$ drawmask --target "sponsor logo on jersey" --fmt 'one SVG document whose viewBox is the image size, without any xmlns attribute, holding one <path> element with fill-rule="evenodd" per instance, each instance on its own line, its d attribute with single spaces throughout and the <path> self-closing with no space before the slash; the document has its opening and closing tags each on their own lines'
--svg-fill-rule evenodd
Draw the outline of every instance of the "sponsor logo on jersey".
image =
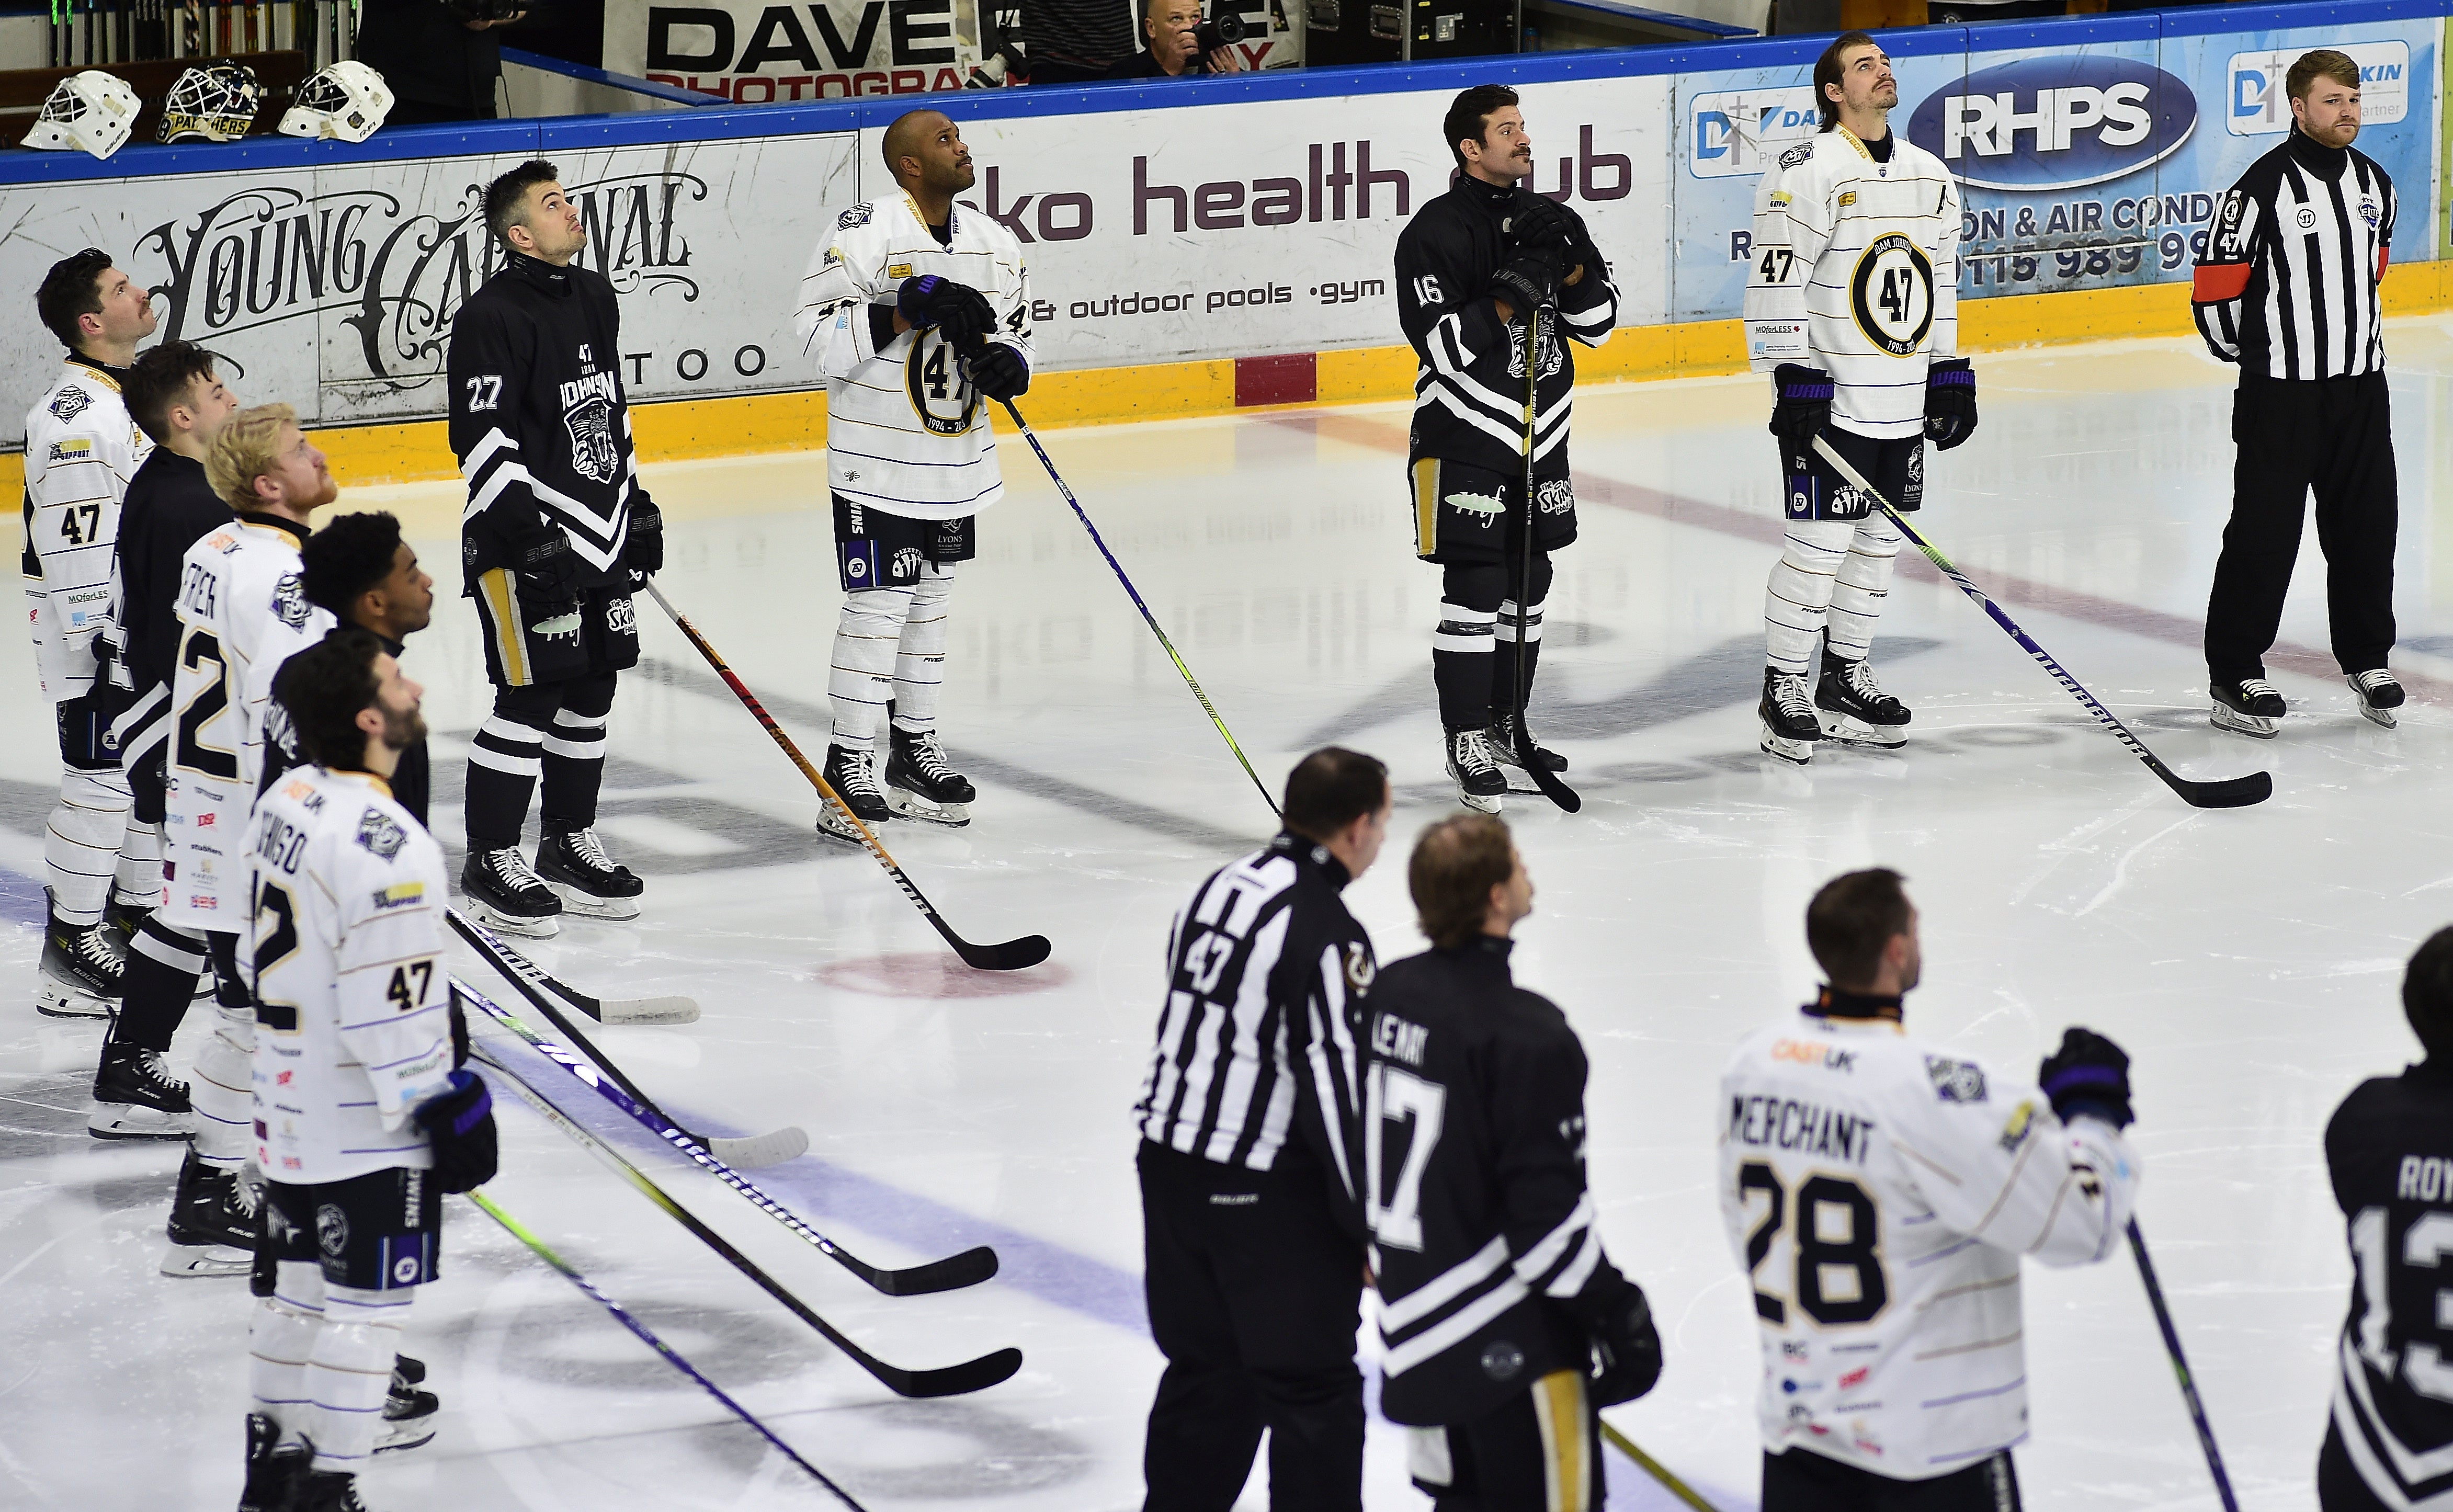
<svg viewBox="0 0 2453 1512">
<path fill-rule="evenodd" d="M 2033 1133 L 2035 1106 L 2032 1101 L 2022 1101 L 2005 1123 L 1998 1144 L 2005 1153 L 2016 1153 Z"/>
<path fill-rule="evenodd" d="M 285 784 L 282 789 L 282 795 L 287 798 L 301 801 L 319 796 L 312 785 L 303 780 L 294 780 Z"/>
<path fill-rule="evenodd" d="M 889 264 L 886 270 L 887 277 L 899 280 L 913 277 L 913 266 L 908 263 Z"/>
<path fill-rule="evenodd" d="M 571 467 L 576 473 L 599 484 L 610 483 L 618 471 L 618 449 L 611 428 L 612 405 L 603 393 L 590 393 L 564 412 L 563 421 L 571 449 Z M 566 383 L 566 390 L 577 386 Z"/>
<path fill-rule="evenodd" d="M 292 1170 L 303 1170 L 303 1162 L 299 1157 L 284 1155 L 281 1159 L 281 1164 L 283 1168 Z"/>
<path fill-rule="evenodd" d="M 218 909 L 218 898 L 214 894 L 191 894 L 189 901 L 190 908 L 203 911 L 213 911 Z"/>
<path fill-rule="evenodd" d="M 1838 206 L 1843 209 L 1854 206 L 1858 200 L 1858 195 L 1856 191 L 1850 190 L 1842 192 L 1838 199 Z"/>
<path fill-rule="evenodd" d="M 1811 1041 L 1803 1041 L 1784 1038 L 1772 1042 L 1769 1052 L 1771 1060 L 1790 1062 L 1843 1072 L 1853 1072 L 1856 1051 L 1850 1049 Z"/>
<path fill-rule="evenodd" d="M 316 1215 L 318 1245 L 326 1256 L 338 1257 L 345 1252 L 349 1237 L 349 1222 L 341 1207 L 333 1204 L 318 1204 Z"/>
<path fill-rule="evenodd" d="M 1505 511 L 1504 502 L 1498 494 L 1483 495 L 1460 491 L 1446 495 L 1444 502 L 1451 507 L 1466 513 L 1482 517 L 1480 524 L 1486 528 L 1492 521 L 1504 515 Z"/>
<path fill-rule="evenodd" d="M 924 558 L 919 548 L 912 547 L 904 547 L 895 550 L 891 556 L 890 569 L 893 577 L 907 579 L 918 578 Z"/>
<path fill-rule="evenodd" d="M 579 610 L 575 610 L 539 622 L 531 627 L 534 634 L 546 640 L 568 639 L 576 643 L 582 631 L 582 616 Z"/>
<path fill-rule="evenodd" d="M 1849 280 L 1851 309 L 1859 330 L 1874 348 L 1896 357 L 1906 357 L 1919 352 L 1931 329 L 1934 312 L 1934 275 L 1931 260 L 1910 236 L 1892 231 L 1874 238 L 1859 255 Z"/>
<path fill-rule="evenodd" d="M 283 1070 L 276 1074 L 275 1081 L 277 1086 L 289 1086 L 294 1079 L 295 1072 L 291 1070 Z M 258 1132 L 262 1132 L 260 1124 Z"/>
<path fill-rule="evenodd" d="M 372 895 L 372 905 L 379 911 L 406 906 L 423 902 L 426 888 L 423 881 L 411 881 L 393 884 L 387 887 L 375 890 Z"/>
<path fill-rule="evenodd" d="M 1571 480 L 1562 478 L 1541 482 L 1537 487 L 1537 506 L 1542 512 L 1549 514 L 1564 514 L 1575 507 Z"/>
<path fill-rule="evenodd" d="M 2233 136 L 2280 135 L 2289 131 L 2294 119 L 2287 98 L 2286 78 L 2289 68 L 2303 50 L 2297 49 L 2237 53 L 2228 57 L 2226 127 Z M 2361 78 L 2361 125 L 2370 127 L 2403 121 L 2408 113 L 2410 67 L 2408 44 L 2399 41 L 2330 44 L 2353 59 Z"/>
<path fill-rule="evenodd" d="M 1807 141 L 1782 151 L 1778 160 L 1781 167 L 1785 169 L 1801 166 L 1810 160 L 1813 154 L 1813 144 Z"/>
<path fill-rule="evenodd" d="M 608 631 L 615 634 L 630 634 L 635 632 L 636 623 L 635 604 L 631 598 L 626 596 L 608 601 L 607 608 L 607 624 Z"/>
<path fill-rule="evenodd" d="M 847 209 L 838 218 L 839 229 L 848 229 L 867 225 L 872 216 L 872 205 L 864 203 Z"/>
<path fill-rule="evenodd" d="M 404 1255 L 394 1262 L 391 1274 L 395 1283 L 404 1286 L 413 1284 L 418 1278 L 419 1263 L 415 1255 Z"/>
<path fill-rule="evenodd" d="M 1209 1197 L 1209 1204 L 1220 1206 L 1242 1206 L 1256 1205 L 1259 1200 L 1258 1193 L 1212 1193 Z"/>
<path fill-rule="evenodd" d="M 285 574 L 276 582 L 272 592 L 270 607 L 276 618 L 292 629 L 302 628 L 309 621 L 313 608 L 304 596 L 301 573 L 292 571 Z"/>
<path fill-rule="evenodd" d="M 1945 1057 L 1928 1055 L 1925 1059 L 1926 1070 L 1940 1102 L 1971 1104 L 1986 1102 L 1987 1087 L 1982 1067 L 1975 1063 Z"/>
<path fill-rule="evenodd" d="M 48 461 L 53 464 L 90 461 L 92 450 L 91 444 L 87 440 L 80 438 L 68 441 L 51 443 L 48 449 Z"/>
<path fill-rule="evenodd" d="M 1776 208 L 1785 208 L 1793 204 L 1793 195 L 1784 189 L 1772 193 L 1769 197 L 1770 204 Z"/>
<path fill-rule="evenodd" d="M 363 811 L 356 832 L 356 843 L 379 858 L 389 861 L 396 857 L 406 841 L 406 832 L 381 809 L 369 806 Z"/>
<path fill-rule="evenodd" d="M 2363 195 L 2359 202 L 2358 212 L 2363 222 L 2372 229 L 2378 227 L 2381 221 L 2381 209 L 2373 197 Z"/>
<path fill-rule="evenodd" d="M 71 421 L 92 404 L 90 396 L 77 387 L 71 385 L 63 388 L 48 407 L 50 412 L 60 421 Z"/>
<path fill-rule="evenodd" d="M 2318 222 L 2317 212 L 2312 207 L 2302 206 L 2297 212 L 2297 221 L 2301 229 L 2307 230 L 2314 229 Z"/>
<path fill-rule="evenodd" d="M 1803 1362 L 1810 1360 L 1811 1348 L 1809 1342 L 1801 1340 L 1782 1340 L 1782 1358 L 1794 1361 Z"/>
<path fill-rule="evenodd" d="M 2015 190 L 2067 189 L 2117 180 L 2144 169 L 2181 149 L 2198 123 L 2198 106 L 2188 83 L 2146 62 L 2109 55 L 2057 52 L 1981 69 L 1916 106 L 1908 120 L 1907 139 L 1935 155 L 1968 186 Z"/>
<path fill-rule="evenodd" d="M 200 828 L 216 826 L 218 817 L 216 813 L 207 812 L 197 816 L 195 820 L 196 826 Z"/>
</svg>

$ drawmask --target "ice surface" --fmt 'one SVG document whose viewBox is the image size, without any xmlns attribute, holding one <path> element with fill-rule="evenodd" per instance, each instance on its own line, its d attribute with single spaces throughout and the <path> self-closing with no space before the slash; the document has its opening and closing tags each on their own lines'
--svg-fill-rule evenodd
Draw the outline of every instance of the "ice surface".
<svg viewBox="0 0 2453 1512">
<path fill-rule="evenodd" d="M 1610 1418 L 1725 1510 L 1754 1505 L 1754 1324 L 1714 1204 L 1714 1082 L 1729 1045 L 1812 989 L 1799 918 L 1815 885 L 1853 865 L 1899 865 L 1924 910 L 1928 983 L 1909 1005 L 1918 1030 L 2021 1067 L 2083 1021 L 2134 1053 L 2147 1232 L 2245 1503 L 2305 1508 L 2348 1272 L 2318 1137 L 2343 1093 L 2414 1053 L 2395 999 L 2401 962 L 2453 908 L 2441 774 L 2453 748 L 2453 569 L 2443 324 L 2402 321 L 2391 332 L 2403 491 L 2398 663 L 2414 696 L 2396 733 L 2362 723 L 2329 659 L 2313 531 L 2272 669 L 2295 712 L 2270 745 L 2208 730 L 2197 630 L 2229 493 L 2228 373 L 2171 342 L 1983 359 L 1983 429 L 1932 466 L 1925 529 L 2173 766 L 2199 778 L 2271 768 L 2274 800 L 2229 814 L 2184 808 L 1970 606 L 1907 552 L 1875 656 L 1917 718 L 1903 752 L 1830 751 L 1799 772 L 1755 754 L 1761 600 L 1779 524 L 1759 380 L 1589 389 L 1574 435 L 1583 533 L 1553 589 L 1536 726 L 1572 759 L 1584 814 L 1509 805 L 1541 897 L 1518 955 L 1522 979 L 1564 1004 L 1592 1052 L 1592 1173 L 1612 1256 L 1651 1292 L 1670 1353 L 1661 1388 Z M 884 1299 L 518 1050 L 513 1061 L 867 1348 L 916 1367 L 1018 1344 L 1023 1374 L 976 1398 L 898 1402 L 515 1100 L 503 1098 L 500 1201 L 871 1507 L 1136 1507 L 1141 1422 L 1160 1364 L 1143 1325 L 1129 1108 L 1153 1024 L 1166 921 L 1192 881 L 1269 832 L 1269 816 L 1026 448 L 1005 445 L 1008 488 L 956 591 L 945 701 L 946 742 L 983 790 L 967 831 L 892 824 L 884 838 L 957 928 L 977 941 L 1046 932 L 1054 959 L 1011 978 L 964 970 L 868 860 L 815 841 L 808 787 L 656 611 L 643 607 L 648 660 L 616 702 L 603 828 L 650 886 L 637 925 L 573 925 L 537 959 L 598 995 L 692 994 L 699 1024 L 601 1032 L 607 1050 L 678 1115 L 722 1132 L 806 1126 L 811 1154 L 753 1179 L 857 1254 L 902 1265 L 992 1243 L 1004 1274 L 973 1291 Z M 1391 857 L 1349 893 L 1387 959 L 1415 949 L 1401 874 L 1411 833 L 1449 808 L 1426 670 L 1438 575 L 1411 559 L 1400 407 L 1046 431 L 1048 448 L 1266 777 L 1329 739 L 1383 754 L 1401 788 Z M 174 1149 L 98 1145 L 81 1130 L 98 1027 L 33 1015 L 34 928 L 0 934 L 0 1504 L 137 1509 L 234 1504 L 249 1304 L 242 1283 L 156 1277 Z M 471 1207 L 451 1204 L 445 1269 L 409 1329 L 446 1404 L 438 1440 L 369 1477 L 377 1508 L 820 1507 L 827 1498 Z M 668 590 L 816 757 L 836 593 L 814 456 L 648 468 L 668 522 Z M 2037 1509 L 2212 1507 L 2212 1490 L 2127 1261 L 2080 1272 L 2028 1271 L 2033 1439 L 2019 1460 Z M 461 753 L 486 705 L 473 625 L 456 587 L 452 488 L 349 489 L 349 503 L 401 509 L 447 597 L 407 656 L 436 729 L 437 830 L 456 846 Z M 31 920 L 52 768 L 49 720 L 23 655 L 0 692 L 0 908 Z M 1409 1509 L 1400 1435 L 1374 1425 L 1368 1505 Z M 1613 1505 L 1670 1506 L 1636 1471 L 1613 1463 Z"/>
</svg>

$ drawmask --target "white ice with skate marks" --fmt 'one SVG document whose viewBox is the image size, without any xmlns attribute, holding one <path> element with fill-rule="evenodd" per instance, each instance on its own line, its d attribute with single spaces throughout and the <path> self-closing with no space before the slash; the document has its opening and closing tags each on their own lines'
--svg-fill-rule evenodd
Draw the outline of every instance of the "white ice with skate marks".
<svg viewBox="0 0 2453 1512">
<path fill-rule="evenodd" d="M 1763 590 L 1779 534 L 1765 384 L 1751 377 L 1585 391 L 1573 445 L 1584 538 L 1560 557 L 1532 724 L 1587 806 L 1570 820 L 1530 795 L 1506 800 L 1540 894 L 1517 963 L 1582 1027 L 1592 1061 L 1590 1156 L 1611 1255 L 1651 1293 L 1669 1350 L 1661 1388 L 1609 1417 L 1727 1512 L 1754 1505 L 1755 1325 L 1714 1204 L 1712 1086 L 1730 1044 L 1812 989 L 1799 915 L 1815 885 L 1852 865 L 1899 865 L 1924 910 L 1926 984 L 1910 1002 L 1920 1030 L 2024 1068 L 2075 1021 L 2112 1035 L 2135 1056 L 2144 1226 L 2245 1505 L 2305 1509 L 2348 1271 L 2318 1147 L 2323 1120 L 2349 1086 L 2415 1054 L 2395 1002 L 2400 962 L 2453 910 L 2440 774 L 2453 754 L 2453 587 L 2440 490 L 2453 341 L 2432 321 L 2391 331 L 2403 486 L 2397 664 L 2412 692 L 2396 732 L 2363 722 L 2329 660 L 2313 530 L 2270 673 L 2293 708 L 2272 743 L 2212 731 L 2195 637 L 2229 494 L 2228 373 L 2170 342 L 1979 359 L 1983 428 L 1933 468 L 1920 527 L 2168 764 L 2192 779 L 2272 770 L 2275 797 L 2240 812 L 2188 811 L 1964 597 L 1905 552 L 1873 656 L 1883 686 L 1915 710 L 1903 749 L 1829 748 L 1797 770 L 1754 750 Z M 1127 1509 L 1138 1504 L 1141 1423 L 1161 1364 L 1142 1326 L 1129 1108 L 1151 1027 L 1164 932 L 1186 886 L 1269 829 L 1269 816 L 1060 499 L 1024 449 L 954 592 L 943 711 L 947 755 L 981 789 L 964 830 L 893 820 L 878 835 L 957 929 L 978 941 L 1047 933 L 1054 959 L 1008 978 L 963 969 L 868 857 L 816 841 L 814 793 L 656 612 L 615 706 L 601 833 L 648 885 L 636 925 L 571 920 L 535 959 L 597 996 L 695 998 L 696 1025 L 588 1031 L 677 1118 L 729 1134 L 803 1125 L 811 1154 L 751 1179 L 864 1260 L 905 1266 L 992 1243 L 1005 1270 L 984 1286 L 929 1298 L 884 1298 L 630 1127 L 539 1082 L 833 1323 L 896 1364 L 939 1366 L 1010 1343 L 1027 1355 L 1018 1377 L 972 1399 L 902 1403 L 508 1095 L 498 1199 L 870 1507 Z M 1426 667 L 1438 574 L 1409 557 L 1401 406 L 1044 433 L 1049 450 L 1255 763 L 1273 783 L 1300 751 L 1337 739 L 1387 758 L 1401 797 L 1386 860 L 1348 893 L 1388 959 L 1414 950 L 1402 861 L 1420 826 L 1451 809 Z M 0 1502 L 104 1508 L 234 1503 L 247 1306 L 243 1286 L 155 1277 L 175 1150 L 99 1148 L 81 1132 L 98 1026 L 37 1020 L 30 1008 L 37 935 L 10 929 L 0 952 Z M 824 1495 L 466 1204 L 453 1203 L 437 1283 L 409 1328 L 445 1403 L 438 1439 L 369 1476 L 375 1508 L 823 1507 Z M 2214 1501 L 2133 1271 L 2120 1262 L 2027 1277 L 2033 1441 L 2019 1456 L 2031 1507 L 2210 1508 Z M 649 468 L 671 523 L 667 589 L 802 744 L 819 749 L 835 595 L 811 457 Z M 449 589 L 457 503 L 435 487 L 349 490 L 351 503 L 397 507 L 448 592 L 406 655 L 438 731 L 436 828 L 457 842 L 460 745 L 487 706 L 472 622 Z M 52 772 L 44 739 L 0 743 L 0 868 L 30 876 Z M 1398 1434 L 1370 1440 L 1367 1506 L 1412 1509 Z M 47 729 L 30 671 L 0 686 L 0 718 Z M 1613 1506 L 1671 1505 L 1614 1460 Z"/>
</svg>

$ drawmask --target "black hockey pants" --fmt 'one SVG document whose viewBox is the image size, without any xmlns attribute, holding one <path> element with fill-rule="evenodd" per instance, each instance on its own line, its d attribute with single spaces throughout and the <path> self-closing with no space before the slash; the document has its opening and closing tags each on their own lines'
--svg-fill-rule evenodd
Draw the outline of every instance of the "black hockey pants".
<svg viewBox="0 0 2453 1512">
<path fill-rule="evenodd" d="M 1800 1447 L 1764 1456 L 1762 1512 L 2020 1512 L 2023 1507 L 2011 1455 L 2005 1450 L 1950 1474 L 1927 1480 L 1900 1480 L 1850 1465 Z"/>
<path fill-rule="evenodd" d="M 2232 428 L 2236 448 L 2234 504 L 2213 579 L 2204 647 L 2212 681 L 2224 683 L 2264 677 L 2263 658 L 2276 638 L 2312 488 L 2319 540 L 2327 564 L 2327 599 L 2332 652 L 2345 674 L 2384 667 L 2396 634 L 2392 600 L 2399 502 L 2386 379 L 2383 373 L 2317 380 L 2283 380 L 2244 373 L 2236 395 Z"/>
<path fill-rule="evenodd" d="M 1274 1512 L 1360 1512 L 1365 1420 L 1362 1381 L 1354 1357 L 1364 1259 L 1361 1247 L 1332 1220 L 1324 1177 L 1311 1163 L 1285 1150 L 1271 1172 L 1231 1167 L 1145 1142 L 1137 1161 L 1145 1216 L 1146 1295 L 1154 1340 L 1168 1362 L 1150 1413 L 1145 1453 L 1146 1512 L 1227 1512 L 1243 1491 L 1265 1428 L 1269 1432 L 1270 1504 Z"/>
</svg>

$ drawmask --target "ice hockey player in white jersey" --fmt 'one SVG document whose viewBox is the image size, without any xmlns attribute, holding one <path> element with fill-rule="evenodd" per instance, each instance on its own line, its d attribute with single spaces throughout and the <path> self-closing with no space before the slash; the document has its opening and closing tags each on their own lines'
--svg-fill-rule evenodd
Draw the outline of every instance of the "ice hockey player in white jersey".
<svg viewBox="0 0 2453 1512">
<path fill-rule="evenodd" d="M 421 1285 L 437 1279 L 442 1194 L 467 1191 L 494 1174 L 495 1141 L 486 1083 L 455 1064 L 444 920 L 449 886 L 441 846 L 388 791 L 399 752 L 425 735 L 419 694 L 369 630 L 344 627 L 290 659 L 278 686 L 307 764 L 285 772 L 261 798 L 246 841 L 255 897 L 249 939 L 261 1020 L 252 1070 L 255 1157 L 269 1177 L 267 1224 L 257 1272 L 271 1271 L 250 1323 L 245 1512 L 363 1512 L 354 1480 L 379 1443 L 403 1326 Z"/>
<path fill-rule="evenodd" d="M 123 990 L 126 939 L 160 892 L 160 855 L 153 827 L 132 820 L 130 791 L 110 726 L 133 698 L 110 666 L 118 645 L 112 570 L 120 509 L 130 482 L 152 445 L 128 413 L 121 387 L 139 342 L 157 327 L 150 294 L 99 249 L 87 249 L 52 265 L 36 293 L 37 313 L 67 349 L 66 363 L 26 418 L 23 568 L 32 639 L 43 690 L 54 704 L 63 779 L 48 826 L 44 856 L 50 909 L 38 981 L 37 1010 L 54 1017 L 103 1017 Z M 115 893 L 117 929 L 105 925 Z"/>
<path fill-rule="evenodd" d="M 2023 1255 L 2061 1267 L 2102 1262 L 2121 1245 L 2142 1171 L 2121 1130 L 2131 1121 L 2126 1056 L 2103 1036 L 2073 1026 L 2032 1084 L 1908 1034 L 1902 1003 L 1921 974 L 1917 916 L 1895 871 L 1878 868 L 1843 875 L 1821 888 L 1806 911 L 1807 944 L 1830 981 L 1814 1003 L 1749 1036 L 1730 1059 L 1720 1084 L 1720 1198 L 1730 1242 L 1752 1292 L 1762 1341 L 1763 1512 L 2009 1512 L 2021 1504 L 2009 1451 L 2029 1434 L 2020 1277 Z"/>
<path fill-rule="evenodd" d="M 181 626 L 171 690 L 172 731 L 167 760 L 168 887 L 159 924 L 204 945 L 207 934 L 242 934 L 249 913 L 246 837 L 259 785 L 272 678 L 288 656 L 321 638 L 333 617 L 303 595 L 300 552 L 311 509 L 332 502 L 337 491 L 323 457 L 302 432 L 290 406 L 270 405 L 241 410 L 222 425 L 205 457 L 207 481 L 238 516 L 192 544 L 184 556 L 174 609 Z M 251 1152 L 249 1072 L 257 1014 L 243 981 L 219 984 L 214 1031 L 198 1049 L 189 1093 L 197 1128 L 173 1202 L 170 1238 L 192 1252 L 166 1261 L 165 1272 L 183 1275 L 244 1273 L 253 1243 L 258 1197 L 241 1170 Z"/>
<path fill-rule="evenodd" d="M 845 209 L 804 273 L 793 323 L 805 353 L 827 378 L 828 477 L 844 605 L 834 642 L 829 694 L 834 717 L 825 776 L 863 824 L 884 823 L 894 813 L 953 826 L 967 824 L 974 786 L 947 761 L 936 728 L 954 566 L 976 555 L 976 516 L 1001 498 L 1002 485 L 990 423 L 992 402 L 1017 398 L 1027 388 L 1034 353 L 1025 267 L 1016 238 L 993 219 L 953 199 L 975 182 L 968 149 L 946 115 L 924 109 L 905 113 L 885 129 L 881 150 L 901 192 Z M 853 840 L 856 832 L 829 805 L 820 817 L 820 831 Z M 889 746 L 882 781 L 873 750 L 881 717 L 887 723 Z"/>
<path fill-rule="evenodd" d="M 1898 529 L 1813 449 L 1820 435 L 1903 513 L 1921 507 L 1926 439 L 1949 450 L 1976 428 L 1975 380 L 1969 363 L 1955 355 L 1960 195 L 1947 169 L 1887 125 L 1900 97 L 1886 55 L 1866 32 L 1845 32 L 1823 53 L 1813 71 L 1824 124 L 1818 136 L 1784 150 L 1758 187 L 1745 318 L 1750 366 L 1774 376 L 1776 403 L 1770 426 L 1782 457 L 1786 542 L 1765 594 L 1767 665 L 1761 708 L 1763 750 L 1803 764 L 1822 738 L 1884 746 L 1904 745 L 1911 711 L 1881 688 L 1870 665 L 1871 641 L 1902 539 Z M 1807 692 L 1819 646 L 1820 677 Z"/>
</svg>

